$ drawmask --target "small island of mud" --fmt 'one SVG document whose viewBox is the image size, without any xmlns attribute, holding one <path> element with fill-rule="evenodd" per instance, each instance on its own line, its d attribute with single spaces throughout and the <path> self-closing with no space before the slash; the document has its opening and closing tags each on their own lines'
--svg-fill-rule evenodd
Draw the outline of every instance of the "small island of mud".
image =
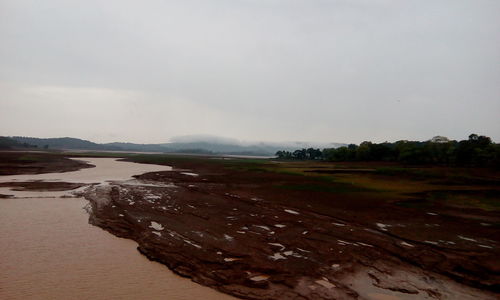
<svg viewBox="0 0 500 300">
<path fill-rule="evenodd" d="M 0 187 L 10 187 L 14 191 L 67 191 L 74 190 L 81 187 L 88 185 L 89 184 L 56 181 L 52 181 L 34 180 L 35 181 L 4 182 L 0 182 Z"/>
<path fill-rule="evenodd" d="M 0 151 L 0 175 L 38 174 L 49 173 L 55 173 L 76 171 L 85 168 L 92 168 L 94 166 L 78 160 L 73 160 L 58 153 L 40 152 Z"/>
</svg>

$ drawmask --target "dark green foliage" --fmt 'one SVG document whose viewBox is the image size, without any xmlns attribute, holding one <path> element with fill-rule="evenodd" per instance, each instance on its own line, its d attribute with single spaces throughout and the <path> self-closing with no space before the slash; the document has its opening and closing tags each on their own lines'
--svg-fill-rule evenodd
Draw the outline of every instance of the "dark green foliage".
<svg viewBox="0 0 500 300">
<path fill-rule="evenodd" d="M 376 192 L 375 190 L 353 185 L 344 183 L 335 183 L 327 185 L 323 184 L 308 184 L 280 185 L 276 187 L 289 190 L 308 191 L 318 192 L 335 193 L 342 193 L 365 192 Z"/>
<path fill-rule="evenodd" d="M 323 155 L 321 150 L 319 149 L 309 148 L 307 149 L 303 148 L 305 149 L 300 149 L 293 151 L 295 152 L 285 151 L 277 151 L 275 155 L 280 159 L 284 159 L 309 160 L 317 160 L 322 159 Z"/>
<path fill-rule="evenodd" d="M 157 144 L 142 144 L 115 142 L 111 143 L 95 143 L 90 141 L 74 138 L 67 137 L 61 138 L 38 138 L 14 136 L 13 139 L 20 143 L 26 143 L 37 146 L 39 148 L 51 149 L 105 151 L 122 151 L 145 152 L 172 153 L 207 154 L 222 154 L 244 156 L 270 156 L 281 147 L 279 146 L 263 143 L 248 145 L 241 145 L 237 143 L 214 141 L 173 142 Z"/>
<path fill-rule="evenodd" d="M 451 141 L 444 137 L 436 137 L 426 142 L 401 140 L 393 143 L 386 142 L 382 143 L 374 143 L 367 141 L 363 142 L 359 146 L 352 144 L 344 147 L 323 149 L 323 151 L 312 149 L 301 149 L 293 152 L 285 151 L 277 151 L 276 156 L 280 159 L 292 159 L 299 160 L 314 159 L 322 159 L 328 161 L 377 161 L 400 162 L 410 164 L 432 164 L 466 166 L 475 166 L 500 167 L 500 145 L 493 143 L 489 137 L 471 134 L 467 140 L 458 141 Z"/>
<path fill-rule="evenodd" d="M 47 149 L 68 149 L 91 150 L 122 150 L 121 148 L 110 145 L 103 145 L 80 139 L 72 138 L 68 137 L 60 138 L 48 138 L 44 139 L 40 138 L 14 136 L 12 139 L 20 143 L 25 143 L 37 146 L 37 147 Z"/>
<path fill-rule="evenodd" d="M 20 142 L 14 139 L 7 137 L 0 137 L 0 149 L 13 149 L 32 148 L 37 148 L 37 146 L 35 145 L 30 144 L 26 142 Z"/>
</svg>

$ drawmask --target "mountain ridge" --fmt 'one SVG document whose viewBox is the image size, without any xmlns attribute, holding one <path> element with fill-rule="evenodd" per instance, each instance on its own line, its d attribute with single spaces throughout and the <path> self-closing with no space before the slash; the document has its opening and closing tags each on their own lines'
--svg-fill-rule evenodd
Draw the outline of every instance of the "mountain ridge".
<svg viewBox="0 0 500 300">
<path fill-rule="evenodd" d="M 24 143 L 37 146 L 38 148 L 42 148 L 66 150 L 120 151 L 148 152 L 171 153 L 175 152 L 201 154 L 217 154 L 240 155 L 271 156 L 280 150 L 286 150 L 291 151 L 300 148 L 335 148 L 346 145 L 341 143 L 319 143 L 297 142 L 243 142 L 233 139 L 229 139 L 218 137 L 206 137 L 196 136 L 196 138 L 176 138 L 172 138 L 173 142 L 153 144 L 144 144 L 125 142 L 99 143 L 77 138 L 70 137 L 50 138 L 39 138 L 31 137 L 13 136 L 8 137 L 20 143 Z"/>
</svg>

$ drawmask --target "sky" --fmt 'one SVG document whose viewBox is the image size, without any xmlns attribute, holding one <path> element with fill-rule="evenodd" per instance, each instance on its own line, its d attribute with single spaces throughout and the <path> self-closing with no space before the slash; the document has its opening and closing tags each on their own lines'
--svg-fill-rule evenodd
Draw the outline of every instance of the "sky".
<svg viewBox="0 0 500 300">
<path fill-rule="evenodd" d="M 438 134 L 454 139 L 465 139 L 471 133 L 486 135 L 500 143 L 500 0 L 218 0 L 144 1 L 0 0 L 0 135 L 13 136 L 57 137 L 70 136 L 101 142 L 124 141 L 140 143 L 162 143 L 176 136 L 207 134 L 247 141 L 305 141 L 358 143 L 365 141 L 426 140 Z"/>
</svg>

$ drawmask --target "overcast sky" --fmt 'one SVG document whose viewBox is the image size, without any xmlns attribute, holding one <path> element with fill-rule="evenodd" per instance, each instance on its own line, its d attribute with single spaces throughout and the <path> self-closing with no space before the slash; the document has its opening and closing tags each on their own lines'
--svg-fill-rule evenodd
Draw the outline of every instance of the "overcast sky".
<svg viewBox="0 0 500 300">
<path fill-rule="evenodd" d="M 99 142 L 124 141 L 148 143 L 164 142 L 175 136 L 194 134 L 211 134 L 243 140 L 349 142 L 413 139 L 423 140 L 439 134 L 456 139 L 464 139 L 472 132 L 487 135 L 500 142 L 500 0 L 293 0 L 109 1 L 52 1 L 0 0 L 0 134 L 45 137 L 73 136 Z"/>
</svg>

